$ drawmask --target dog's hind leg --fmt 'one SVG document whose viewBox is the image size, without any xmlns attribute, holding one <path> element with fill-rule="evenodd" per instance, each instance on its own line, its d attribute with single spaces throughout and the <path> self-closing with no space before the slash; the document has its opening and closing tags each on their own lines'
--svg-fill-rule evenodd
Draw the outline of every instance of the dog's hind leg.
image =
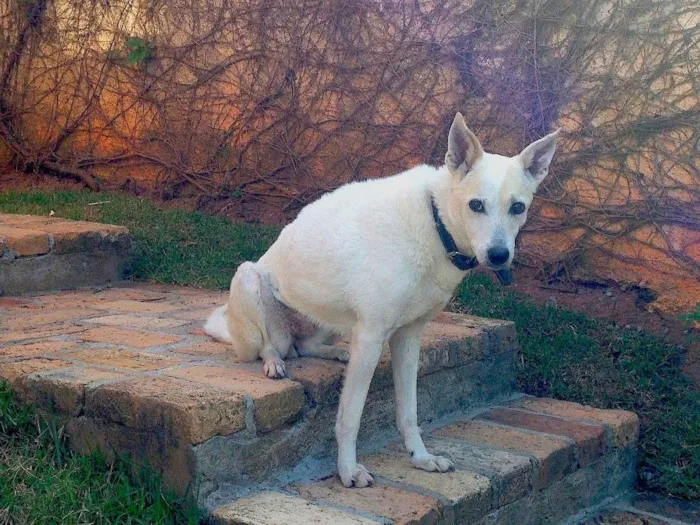
<svg viewBox="0 0 700 525">
<path fill-rule="evenodd" d="M 347 363 L 349 359 L 349 354 L 347 350 L 341 347 L 332 345 L 335 342 L 336 336 L 333 332 L 320 328 L 313 334 L 301 340 L 295 345 L 298 355 L 302 357 L 312 357 L 330 360 L 334 360 Z"/>
<path fill-rule="evenodd" d="M 411 457 L 411 461 L 414 466 L 423 470 L 443 472 L 454 469 L 454 465 L 449 459 L 431 454 L 427 451 L 421 436 L 417 421 L 417 377 L 420 354 L 420 336 L 425 325 L 423 321 L 398 329 L 389 340 L 394 381 L 397 425 L 406 447 Z"/>
<path fill-rule="evenodd" d="M 279 378 L 285 375 L 285 365 L 283 360 L 292 348 L 292 335 L 285 309 L 274 296 L 263 269 L 254 263 L 246 262 L 239 266 L 232 280 L 230 298 L 226 309 L 228 328 L 235 355 L 242 361 L 250 361 L 260 357 L 263 361 L 263 370 L 265 375 L 271 378 Z"/>
<path fill-rule="evenodd" d="M 286 368 L 284 360 L 290 353 L 294 351 L 293 338 L 288 309 L 277 300 L 268 279 L 261 275 L 261 285 L 260 296 L 266 335 L 263 349 L 260 354 L 263 361 L 263 371 L 266 376 L 274 379 L 283 378 L 286 374 Z"/>
</svg>

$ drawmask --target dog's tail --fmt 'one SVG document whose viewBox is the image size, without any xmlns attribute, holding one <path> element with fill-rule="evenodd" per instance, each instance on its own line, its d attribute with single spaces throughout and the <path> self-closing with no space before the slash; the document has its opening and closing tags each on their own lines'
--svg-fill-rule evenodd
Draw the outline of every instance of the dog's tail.
<svg viewBox="0 0 700 525">
<path fill-rule="evenodd" d="M 241 361 L 253 361 L 258 358 L 267 338 L 261 294 L 262 279 L 252 263 L 244 262 L 237 270 L 231 282 L 229 300 L 227 304 L 216 309 L 207 320 L 203 329 L 211 336 L 224 342 L 232 344 L 237 359 Z"/>
<path fill-rule="evenodd" d="M 206 333 L 218 340 L 228 343 L 232 343 L 233 340 L 229 331 L 227 319 L 227 313 L 228 305 L 224 305 L 217 308 L 208 318 L 203 328 Z"/>
</svg>

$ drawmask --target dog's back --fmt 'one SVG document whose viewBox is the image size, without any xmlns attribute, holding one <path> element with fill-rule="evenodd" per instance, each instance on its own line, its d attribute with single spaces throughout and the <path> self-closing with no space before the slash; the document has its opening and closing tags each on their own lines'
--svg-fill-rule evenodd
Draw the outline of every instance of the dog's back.
<svg viewBox="0 0 700 525">
<path fill-rule="evenodd" d="M 305 313 L 319 324 L 341 332 L 348 332 L 357 321 L 357 315 L 369 312 L 380 315 L 375 306 L 389 303 L 393 294 L 399 302 L 406 296 L 405 287 L 416 286 L 421 274 L 433 269 L 432 259 L 441 252 L 430 243 L 435 243 L 434 226 L 430 209 L 430 186 L 440 171 L 428 166 L 420 166 L 396 176 L 350 184 L 324 196 L 304 209 L 293 223 L 285 228 L 278 239 L 258 263 L 272 274 L 281 300 L 293 308 Z M 405 309 L 408 305 L 396 304 L 398 308 L 386 310 L 391 313 Z"/>
</svg>

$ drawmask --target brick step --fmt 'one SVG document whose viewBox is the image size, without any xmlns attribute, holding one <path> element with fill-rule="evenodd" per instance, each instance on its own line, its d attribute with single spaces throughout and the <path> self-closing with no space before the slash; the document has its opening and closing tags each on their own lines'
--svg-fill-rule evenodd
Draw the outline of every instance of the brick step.
<svg viewBox="0 0 700 525">
<path fill-rule="evenodd" d="M 131 258 L 131 237 L 126 227 L 70 220 L 60 218 L 25 215 L 0 214 L 0 295 L 16 295 L 38 291 L 75 289 L 81 287 L 98 285 L 123 279 Z"/>
<path fill-rule="evenodd" d="M 524 396 L 485 410 L 475 417 L 460 419 L 432 430 L 426 437 L 426 445 L 434 452 L 451 457 L 456 463 L 456 471 L 442 474 L 424 472 L 413 468 L 398 442 L 391 443 L 383 450 L 360 457 L 360 461 L 375 475 L 376 485 L 363 489 L 345 489 L 335 476 L 325 478 L 313 475 L 257 490 L 214 508 L 210 515 L 215 523 L 231 525 L 333 524 L 338 525 L 387 523 L 410 524 L 540 525 L 557 523 L 607 499 L 629 490 L 635 481 L 636 446 L 638 437 L 638 419 L 634 413 L 611 410 L 599 410 L 572 403 Z"/>
<path fill-rule="evenodd" d="M 335 453 L 334 422 L 345 366 L 337 362 L 305 358 L 288 360 L 289 379 L 271 380 L 263 376 L 260 362 L 240 365 L 231 361 L 228 345 L 213 341 L 201 331 L 201 324 L 213 308 L 224 303 L 228 294 L 169 286 L 133 285 L 120 287 L 0 299 L 0 378 L 7 379 L 20 398 L 63 420 L 74 448 L 86 453 L 98 448 L 108 455 L 121 454 L 152 465 L 172 488 L 182 491 L 196 486 L 202 502 L 211 501 L 223 489 L 234 491 L 251 484 L 271 482 L 295 469 L 302 471 L 312 464 L 331 473 Z M 457 413 L 468 411 L 514 394 L 518 346 L 513 323 L 445 313 L 430 325 L 422 341 L 419 387 L 419 417 L 423 424 Z M 390 360 L 387 352 L 378 367 L 363 418 L 360 443 L 379 449 L 396 437 Z"/>
</svg>

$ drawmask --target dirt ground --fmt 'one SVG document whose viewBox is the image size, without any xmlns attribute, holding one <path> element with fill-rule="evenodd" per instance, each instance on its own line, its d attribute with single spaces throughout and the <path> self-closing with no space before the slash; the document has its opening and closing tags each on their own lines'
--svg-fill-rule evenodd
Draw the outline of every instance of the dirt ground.
<svg viewBox="0 0 700 525">
<path fill-rule="evenodd" d="M 664 316 L 645 307 L 654 298 L 647 289 L 639 288 L 624 288 L 616 283 L 585 283 L 563 282 L 546 283 L 539 278 L 536 269 L 519 267 L 514 272 L 513 290 L 525 294 L 540 304 L 550 304 L 569 309 L 634 330 L 644 330 L 666 338 L 674 344 L 681 345 L 687 350 L 684 371 L 700 386 L 700 340 L 697 329 L 693 329 L 675 317 Z M 292 219 L 299 209 L 290 208 L 281 211 L 277 202 L 261 197 L 249 197 L 226 201 L 199 202 L 199 208 L 206 212 L 228 216 L 232 220 L 242 220 L 254 223 L 283 223 Z M 46 175 L 13 173 L 0 173 L 0 191 L 35 189 L 39 190 L 82 189 L 81 183 Z M 194 199 L 182 198 L 164 200 L 161 195 L 154 194 L 127 182 L 103 189 L 122 191 L 146 198 L 151 198 L 165 206 L 193 210 L 198 204 Z"/>
<path fill-rule="evenodd" d="M 674 344 L 683 346 L 687 350 L 684 370 L 700 387 L 700 343 L 697 330 L 675 317 L 664 316 L 655 310 L 650 310 L 645 307 L 654 298 L 645 288 L 625 288 L 616 283 L 580 283 L 564 282 L 546 283 L 539 279 L 535 269 L 519 268 L 514 271 L 513 290 L 524 294 L 541 304 L 549 304 L 568 309 L 633 330 L 644 330 L 665 338 Z"/>
</svg>

